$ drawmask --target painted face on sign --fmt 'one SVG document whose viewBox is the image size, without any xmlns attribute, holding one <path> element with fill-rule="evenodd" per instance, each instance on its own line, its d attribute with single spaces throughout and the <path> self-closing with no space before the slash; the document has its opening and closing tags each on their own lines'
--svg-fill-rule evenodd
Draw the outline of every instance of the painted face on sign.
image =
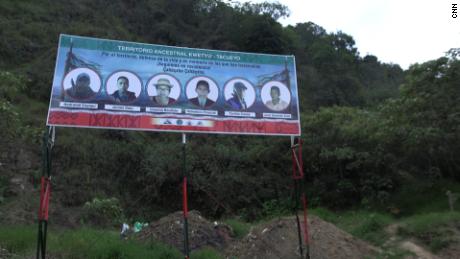
<svg viewBox="0 0 460 259">
<path fill-rule="evenodd" d="M 128 79 L 124 77 L 120 77 L 117 81 L 117 86 L 119 91 L 122 92 L 126 92 L 129 87 L 129 83 Z"/>
<path fill-rule="evenodd" d="M 279 100 L 280 94 L 280 89 L 277 87 L 272 87 L 270 91 L 270 95 L 273 101 L 274 100 Z"/>
<path fill-rule="evenodd" d="M 77 89 L 84 89 L 88 87 L 89 87 L 90 83 L 90 77 L 85 74 L 81 76 L 80 75 L 77 79 L 76 86 Z"/>
<path fill-rule="evenodd" d="M 199 97 L 203 98 L 207 98 L 207 96 L 209 93 L 209 86 L 204 84 L 198 84 L 196 88 L 196 92 L 198 96 Z"/>
<path fill-rule="evenodd" d="M 236 82 L 234 85 L 234 92 L 238 97 L 240 99 L 244 99 L 244 95 L 247 88 L 244 84 L 240 82 Z"/>
<path fill-rule="evenodd" d="M 169 96 L 170 92 L 170 87 L 165 85 L 160 85 L 156 87 L 157 91 L 159 97 L 163 98 L 167 98 Z"/>
</svg>

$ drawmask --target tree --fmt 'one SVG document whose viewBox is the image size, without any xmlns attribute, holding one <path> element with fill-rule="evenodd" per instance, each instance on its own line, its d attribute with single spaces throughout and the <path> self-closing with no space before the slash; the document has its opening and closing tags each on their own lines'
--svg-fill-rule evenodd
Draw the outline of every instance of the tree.
<svg viewBox="0 0 460 259">
<path fill-rule="evenodd" d="M 0 130 L 3 136 L 2 139 L 2 147 L 13 140 L 15 138 L 19 136 L 19 128 L 21 124 L 19 114 L 14 106 L 12 102 L 15 97 L 24 87 L 24 83 L 22 78 L 10 72 L 0 70 Z"/>
<path fill-rule="evenodd" d="M 445 57 L 421 64 L 416 64 L 410 67 L 405 82 L 402 87 L 400 99 L 391 100 L 382 107 L 382 112 L 389 130 L 398 136 L 402 161 L 402 166 L 414 173 L 428 175 L 435 178 L 439 176 L 460 178 L 458 171 L 460 167 L 460 161 L 456 155 L 459 151 L 460 137 L 460 90 L 457 85 L 460 78 L 460 60 Z"/>
<path fill-rule="evenodd" d="M 281 18 L 286 17 L 286 18 L 290 16 L 290 11 L 287 6 L 283 5 L 278 2 L 270 3 L 271 2 L 253 3 L 249 2 L 245 2 L 245 3 L 238 5 L 236 5 L 237 9 L 238 9 L 243 13 L 251 15 L 265 15 L 270 17 L 275 21 Z"/>
</svg>

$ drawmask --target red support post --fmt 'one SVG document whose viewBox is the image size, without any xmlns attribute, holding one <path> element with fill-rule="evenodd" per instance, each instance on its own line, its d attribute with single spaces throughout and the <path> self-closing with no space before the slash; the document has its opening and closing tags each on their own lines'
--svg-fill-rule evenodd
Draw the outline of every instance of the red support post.
<svg viewBox="0 0 460 259">
<path fill-rule="evenodd" d="M 187 177 L 184 177 L 183 180 L 183 214 L 184 218 L 188 218 L 188 203 L 187 186 Z"/>
<path fill-rule="evenodd" d="M 291 145 L 292 167 L 293 172 L 292 174 L 292 178 L 294 182 L 294 197 L 296 206 L 295 207 L 295 211 L 298 231 L 299 247 L 301 258 L 304 256 L 304 252 L 303 245 L 306 249 L 306 258 L 310 258 L 309 247 L 308 225 L 307 214 L 307 200 L 305 192 L 303 187 L 304 173 L 302 154 L 302 141 L 299 136 L 297 143 L 295 143 L 295 138 L 291 136 Z M 299 219 L 298 212 L 299 206 L 302 206 L 303 212 L 303 223 L 302 225 Z M 304 237 L 302 243 L 302 235 L 302 231 Z"/>
<path fill-rule="evenodd" d="M 49 203 L 51 192 L 51 183 L 49 178 L 45 178 L 43 182 L 44 182 L 44 189 L 43 194 L 41 198 L 41 205 L 40 203 L 41 211 L 41 219 L 46 221 L 48 220 L 49 210 Z"/>
<path fill-rule="evenodd" d="M 55 127 L 48 127 L 43 137 L 43 171 L 40 183 L 40 196 L 38 218 L 38 231 L 37 242 L 36 259 L 46 259 L 47 228 L 48 224 L 49 208 L 49 204 L 51 193 L 51 152 L 54 145 L 55 137 Z"/>
<path fill-rule="evenodd" d="M 303 165 L 301 147 L 301 140 L 299 139 L 297 144 L 294 144 L 294 142 L 292 142 L 291 150 L 293 166 L 293 179 L 297 180 L 302 179 L 304 175 L 303 170 Z"/>
<path fill-rule="evenodd" d="M 182 167 L 183 175 L 183 184 L 182 188 L 183 194 L 183 224 L 184 230 L 183 228 L 184 240 L 184 257 L 185 259 L 189 259 L 190 255 L 189 254 L 189 245 L 188 224 L 188 201 L 187 180 L 186 159 L 186 135 L 184 132 L 182 135 L 182 147 L 183 165 L 182 163 L 183 169 Z"/>
</svg>

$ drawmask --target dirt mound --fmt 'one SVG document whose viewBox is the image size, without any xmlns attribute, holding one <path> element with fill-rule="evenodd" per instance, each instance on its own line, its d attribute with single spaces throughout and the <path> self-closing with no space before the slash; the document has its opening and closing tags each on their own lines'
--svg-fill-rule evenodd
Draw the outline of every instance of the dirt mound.
<svg viewBox="0 0 460 259">
<path fill-rule="evenodd" d="M 300 256 L 299 251 L 297 226 L 295 217 L 289 217 L 287 218 L 277 219 L 265 224 L 254 227 L 244 239 L 234 243 L 228 248 L 226 254 L 229 256 L 235 256 L 240 259 L 249 258 L 253 259 L 262 258 L 266 259 L 275 258 L 297 258 Z M 309 251 L 310 257 L 315 259 L 322 258 L 373 258 L 377 253 L 377 249 L 365 242 L 355 238 L 331 224 L 324 221 L 316 217 L 312 216 L 308 221 L 310 241 Z"/>
<path fill-rule="evenodd" d="M 442 258 L 460 258 L 460 243 L 456 243 L 450 245 L 446 248 L 442 249 L 439 254 L 439 257 Z"/>
<path fill-rule="evenodd" d="M 249 234 L 241 240 L 231 239 L 232 231 L 230 227 L 223 225 L 218 226 L 202 217 L 198 211 L 190 211 L 189 216 L 189 241 L 191 250 L 206 246 L 210 246 L 222 251 L 230 258 L 236 257 L 241 259 L 248 258 L 254 259 L 261 258 L 267 259 L 274 258 L 299 258 L 298 232 L 295 217 L 287 217 L 270 221 L 252 228 Z M 324 221 L 317 217 L 312 216 L 309 220 L 310 254 L 311 258 L 372 258 L 377 254 L 378 249 L 361 240 L 355 238 L 331 224 Z M 176 212 L 152 223 L 134 236 L 135 239 L 145 242 L 157 240 L 183 250 L 183 224 L 181 212 Z"/>
<path fill-rule="evenodd" d="M 240 240 L 232 239 L 233 234 L 230 227 L 222 224 L 216 225 L 203 217 L 196 211 L 190 211 L 189 216 L 189 241 L 190 249 L 194 250 L 206 246 L 211 246 L 222 252 L 227 258 L 251 259 L 300 258 L 297 224 L 295 217 L 286 217 L 272 220 L 266 223 L 260 224 L 252 228 L 247 236 Z M 308 221 L 309 241 L 309 252 L 310 258 L 320 259 L 325 258 L 341 258 L 345 259 L 354 258 L 376 258 L 382 251 L 362 240 L 356 238 L 333 225 L 315 216 L 310 216 Z M 183 247 L 183 219 L 182 212 L 176 212 L 151 223 L 139 233 L 135 234 L 133 238 L 146 242 L 157 240 L 170 245 L 182 251 Z M 393 242 L 401 243 L 401 249 L 413 252 L 415 257 L 408 256 L 407 258 L 458 258 L 460 247 L 457 242 L 442 250 L 437 256 L 427 252 L 422 253 L 421 248 L 411 243 L 405 243 L 395 237 L 397 230 L 397 225 L 388 227 L 390 234 L 396 238 Z M 303 246 L 304 256 L 307 248 Z"/>
<path fill-rule="evenodd" d="M 189 249 L 194 250 L 206 246 L 211 246 L 221 251 L 225 245 L 232 240 L 232 231 L 230 227 L 222 224 L 216 225 L 202 217 L 198 211 L 190 211 L 188 219 L 189 239 Z M 153 240 L 157 240 L 175 247 L 182 251 L 184 246 L 183 241 L 184 237 L 183 230 L 183 216 L 182 212 L 176 212 L 149 224 L 149 226 L 141 230 L 141 232 L 137 233 L 134 238 L 146 242 L 150 242 Z"/>
</svg>

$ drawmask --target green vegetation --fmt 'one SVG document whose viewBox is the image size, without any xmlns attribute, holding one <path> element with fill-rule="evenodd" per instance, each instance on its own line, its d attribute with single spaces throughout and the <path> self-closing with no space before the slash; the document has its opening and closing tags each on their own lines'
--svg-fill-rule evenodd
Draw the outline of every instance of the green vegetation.
<svg viewBox="0 0 460 259">
<path fill-rule="evenodd" d="M 318 208 L 311 210 L 311 214 L 318 216 L 334 224 L 338 227 L 357 237 L 368 241 L 376 245 L 380 246 L 387 240 L 388 236 L 384 229 L 386 226 L 395 221 L 391 216 L 380 212 L 360 210 L 341 213 L 334 213 L 325 209 Z"/>
<path fill-rule="evenodd" d="M 89 229 L 80 229 L 76 231 L 65 231 L 57 236 L 50 236 L 49 250 L 51 254 L 55 253 L 60 255 L 64 258 L 151 258 L 180 258 L 181 256 L 179 251 L 162 244 L 156 243 L 152 243 L 148 245 L 142 245 L 132 241 L 122 241 L 116 232 L 111 233 L 106 231 L 100 231 Z"/>
<path fill-rule="evenodd" d="M 244 237 L 249 233 L 251 226 L 252 225 L 248 223 L 237 219 L 228 219 L 223 222 L 228 225 L 232 228 L 235 238 L 240 239 Z"/>
<path fill-rule="evenodd" d="M 261 213 L 262 217 L 266 219 L 268 218 L 284 216 L 292 214 L 293 210 L 293 201 L 287 199 L 283 200 L 280 199 L 278 200 L 273 199 L 265 202 L 262 205 Z"/>
<path fill-rule="evenodd" d="M 446 191 L 459 192 L 460 170 L 460 69 L 459 50 L 452 49 L 443 57 L 420 64 L 415 64 L 404 72 L 398 65 L 381 63 L 374 55 L 360 56 L 352 36 L 340 31 L 329 33 L 319 25 L 310 22 L 284 27 L 276 21 L 290 12 L 281 4 L 232 4 L 218 0 L 152 0 L 124 1 L 80 0 L 65 2 L 39 0 L 0 1 L 0 130 L 3 134 L 0 143 L 0 178 L 0 205 L 4 205 L 14 198 L 7 198 L 9 181 L 15 175 L 18 154 L 24 149 L 40 156 L 40 145 L 48 104 L 59 33 L 178 46 L 295 55 L 299 90 L 303 154 L 306 177 L 304 185 L 314 212 L 357 236 L 379 245 L 385 238 L 384 227 L 393 222 L 405 222 L 401 233 L 418 236 L 435 251 L 451 242 L 448 227 L 457 217 L 455 213 L 449 215 Z M 86 207 L 87 222 L 103 225 L 116 224 L 123 218 L 153 220 L 181 208 L 180 180 L 180 138 L 178 134 L 66 128 L 58 128 L 56 144 L 53 151 L 53 180 L 58 189 L 60 206 Z M 231 217 L 237 215 L 249 222 L 289 214 L 292 207 L 290 202 L 291 192 L 289 139 L 278 137 L 223 136 L 196 134 L 190 136 L 187 148 L 187 169 L 190 175 L 191 208 L 199 210 L 207 217 Z M 115 258 L 123 251 L 132 251 L 130 242 L 118 243 L 116 236 L 84 229 L 71 238 L 70 233 L 51 238 L 50 248 L 65 241 L 97 255 L 99 249 L 108 249 Z M 35 238 L 34 231 L 26 228 L 7 235 L 0 230 L 1 240 L 10 251 L 27 251 Z M 103 248 L 78 241 L 78 235 L 106 240 Z M 244 223 L 229 220 L 238 236 L 245 235 L 249 226 Z M 417 228 L 438 219 L 440 228 L 423 230 Z M 96 202 L 95 197 L 114 197 L 116 201 Z M 142 247 L 143 256 L 154 252 L 147 247 Z M 157 256 L 177 255 L 165 248 L 164 253 Z M 204 251 L 203 256 L 213 258 L 213 251 Z M 79 248 L 68 247 L 68 251 L 78 252 Z M 40 168 L 39 162 L 34 162 L 33 168 Z M 351 208 L 357 211 L 340 213 Z"/>
<path fill-rule="evenodd" d="M 403 82 L 404 72 L 396 65 L 382 64 L 375 56 L 360 57 L 352 37 L 342 32 L 328 33 L 314 22 L 282 27 L 276 20 L 289 14 L 286 7 L 277 3 L 245 4 L 230 4 L 217 0 L 168 1 L 138 1 L 135 6 L 120 0 L 110 2 L 81 0 L 69 3 L 30 1 L 0 2 L 0 23 L 8 25 L 0 33 L 1 37 L 9 40 L 0 42 L 0 70 L 10 79 L 1 81 L 18 89 L 9 102 L 18 125 L 0 125 L 4 132 L 19 133 L 18 128 L 23 128 L 25 145 L 38 144 L 45 117 L 55 59 L 54 55 L 59 33 L 64 33 L 170 45 L 281 54 L 295 54 L 303 124 L 302 129 L 308 148 L 305 159 L 311 177 L 318 183 L 312 190 L 318 203 L 334 207 L 361 202 L 363 196 L 384 200 L 395 185 L 391 169 L 384 166 L 387 162 L 375 156 L 391 156 L 379 147 L 378 152 L 365 149 L 376 145 L 371 133 L 359 134 L 359 127 L 367 124 L 368 120 L 379 121 L 378 110 L 369 114 L 363 108 L 370 109 L 390 97 L 397 97 L 399 84 Z M 180 196 L 176 188 L 178 182 L 180 141 L 177 135 L 97 130 L 64 129 L 58 128 L 54 160 L 62 166 L 59 182 L 66 186 L 60 195 L 65 206 L 81 206 L 96 197 L 117 197 L 127 217 L 144 218 L 148 215 L 161 215 L 178 209 Z M 289 166 L 289 139 L 275 138 L 195 135 L 191 137 L 189 144 L 188 169 L 192 175 L 190 188 L 197 203 L 192 205 L 207 216 L 218 217 L 223 215 L 244 214 L 245 220 L 253 220 L 275 213 L 282 215 L 289 211 L 289 206 L 280 206 L 273 201 L 289 199 Z M 348 120 L 354 120 L 339 137 L 347 138 L 352 134 L 351 148 L 343 148 L 344 143 L 332 137 L 323 147 L 310 143 L 314 139 L 328 139 L 335 126 L 348 125 Z M 337 165 L 354 172 L 343 172 L 339 181 L 335 179 Z M 323 190 L 337 184 L 339 193 L 330 193 Z M 327 125 L 322 116 L 341 124 Z M 15 137 L 5 138 L 7 144 L 13 145 Z M 325 172 L 320 174 L 317 169 L 324 167 Z M 354 173 L 364 170 L 364 174 Z M 372 179 L 364 184 L 364 179 Z M 344 202 L 336 197 L 343 197 Z"/>
<path fill-rule="evenodd" d="M 418 184 L 408 185 L 403 188 L 397 193 L 391 196 L 392 205 L 386 213 L 384 208 L 373 210 L 354 209 L 343 211 L 333 211 L 323 208 L 315 208 L 310 210 L 310 214 L 318 216 L 325 220 L 330 222 L 349 233 L 359 238 L 366 240 L 379 247 L 383 247 L 385 252 L 382 258 L 403 258 L 407 253 L 397 246 L 399 240 L 414 238 L 418 239 L 432 251 L 436 253 L 442 249 L 460 241 L 458 233 L 460 218 L 460 212 L 450 212 L 448 206 L 447 198 L 445 194 L 446 189 L 457 191 L 460 185 L 455 183 L 441 181 L 436 184 L 428 186 L 422 180 Z M 394 239 L 393 243 L 387 243 L 392 235 Z M 388 228 L 390 225 L 394 227 L 393 233 Z M 391 209 L 397 209 L 397 213 L 393 213 Z"/>
<path fill-rule="evenodd" d="M 454 236 L 457 233 L 460 226 L 460 212 L 446 212 L 442 213 L 438 212 L 436 213 L 432 213 L 417 215 L 413 216 L 402 221 L 402 225 L 399 230 L 400 234 L 407 236 L 414 236 L 423 241 L 427 245 L 429 246 L 432 251 L 436 252 L 454 242 L 459 242 Z"/>
<path fill-rule="evenodd" d="M 346 213 L 338 226 L 342 228 L 352 234 L 362 239 L 367 240 L 374 244 L 381 245 L 388 237 L 383 228 L 388 225 L 392 220 L 390 216 L 380 213 L 376 212 L 354 211 L 356 212 Z"/>
<path fill-rule="evenodd" d="M 11 103 L 15 97 L 24 87 L 22 78 L 9 72 L 4 71 L 0 70 L 0 128 L 3 132 L 7 140 L 12 139 L 17 136 L 17 131 L 20 126 L 19 116 L 17 108 Z"/>
<path fill-rule="evenodd" d="M 415 256 L 416 255 L 406 250 L 402 250 L 401 248 L 392 248 L 385 250 L 382 254 L 378 255 L 375 259 L 402 259 Z"/>
<path fill-rule="evenodd" d="M 336 213 L 323 209 L 314 209 L 310 212 L 334 224 L 352 235 L 361 239 L 366 240 L 375 245 L 382 248 L 384 253 L 378 258 L 404 258 L 409 255 L 407 251 L 401 249 L 398 245 L 400 240 L 407 238 L 416 238 L 424 243 L 429 249 L 435 253 L 447 247 L 451 244 L 458 242 L 458 231 L 460 219 L 460 212 L 438 212 L 434 213 L 409 215 L 403 218 L 396 218 L 389 215 L 373 211 L 349 211 L 341 213 Z M 395 226 L 397 230 L 394 234 L 385 229 L 391 225 Z M 393 236 L 393 243 L 388 243 L 388 240 Z"/>
<path fill-rule="evenodd" d="M 101 199 L 95 198 L 90 202 L 86 202 L 84 206 L 83 205 L 84 211 L 83 219 L 87 222 L 99 226 L 118 226 L 124 222 L 125 218 L 123 214 L 122 208 L 120 206 L 118 199 L 114 198 Z"/>
<path fill-rule="evenodd" d="M 109 259 L 114 258 L 134 258 L 182 258 L 183 256 L 178 250 L 163 244 L 155 242 L 151 242 L 143 245 L 135 241 L 125 240 L 121 240 L 117 232 L 112 232 L 83 228 L 76 230 L 69 230 L 61 231 L 54 229 L 48 232 L 48 253 L 59 258 L 72 258 L 76 259 L 91 258 Z M 4 248 L 16 255 L 24 256 L 34 254 L 36 244 L 37 232 L 36 226 L 15 226 L 11 227 L 5 226 L 0 233 L 0 247 Z M 202 259 L 210 259 L 223 258 L 218 252 L 210 248 L 203 248 L 192 253 L 193 258 Z"/>
<path fill-rule="evenodd" d="M 417 180 L 414 179 L 409 182 L 406 182 L 404 188 L 401 188 L 391 196 L 391 203 L 400 210 L 400 216 L 431 213 L 436 212 L 445 212 L 449 210 L 449 205 L 446 193 L 449 190 L 454 193 L 460 193 L 460 186 L 457 182 L 444 180 L 429 181 Z M 460 208 L 460 203 L 457 201 L 454 208 Z"/>
<path fill-rule="evenodd" d="M 195 251 L 193 251 L 190 256 L 191 258 L 210 259 L 223 259 L 224 257 L 218 253 L 215 249 L 211 248 L 205 248 Z"/>
<path fill-rule="evenodd" d="M 37 242 L 37 232 L 38 230 L 36 226 L 2 226 L 0 230 L 0 246 L 5 249 L 12 253 L 20 255 L 24 255 L 30 252 L 34 249 Z"/>
<path fill-rule="evenodd" d="M 420 233 L 424 231 L 428 232 L 433 230 L 439 227 L 449 225 L 456 222 L 460 222 L 460 212 L 446 212 L 444 213 L 431 213 L 415 216 L 412 217 L 404 221 L 404 228 L 403 226 L 404 231 L 407 231 L 415 233 Z"/>
</svg>

